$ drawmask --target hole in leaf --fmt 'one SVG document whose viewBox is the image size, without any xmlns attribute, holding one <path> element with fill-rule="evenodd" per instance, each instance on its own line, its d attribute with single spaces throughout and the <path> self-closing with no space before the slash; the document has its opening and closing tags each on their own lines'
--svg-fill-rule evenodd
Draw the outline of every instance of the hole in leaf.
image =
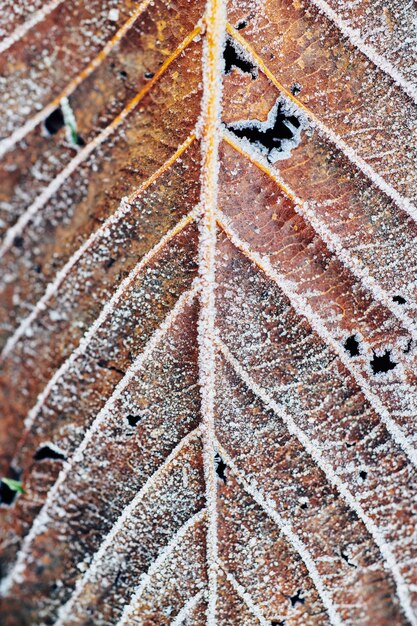
<svg viewBox="0 0 417 626">
<path fill-rule="evenodd" d="M 240 69 L 242 72 L 251 74 L 253 79 L 256 79 L 258 75 L 258 71 L 257 66 L 248 59 L 243 49 L 234 41 L 229 37 L 227 37 L 223 54 L 225 63 L 224 72 L 226 75 L 230 74 L 233 68 Z"/>
<path fill-rule="evenodd" d="M 13 241 L 14 246 L 20 249 L 23 247 L 24 243 L 24 238 L 21 236 L 19 235 L 15 237 Z"/>
<path fill-rule="evenodd" d="M 408 342 L 407 347 L 403 350 L 404 354 L 408 354 L 411 350 L 412 343 L 412 339 L 411 338 Z"/>
<path fill-rule="evenodd" d="M 359 477 L 363 480 L 365 480 L 366 479 L 368 475 L 367 471 L 363 470 L 360 470 L 359 475 Z"/>
<path fill-rule="evenodd" d="M 268 119 L 264 122 L 254 119 L 255 120 L 240 121 L 226 126 L 232 132 L 238 137 L 247 141 L 260 151 L 272 163 L 280 159 L 288 158 L 292 149 L 296 147 L 300 141 L 301 129 L 301 122 L 285 102 L 279 98 L 268 115 Z"/>
<path fill-rule="evenodd" d="M 66 455 L 61 452 L 47 445 L 43 445 L 36 452 L 33 457 L 35 461 L 50 460 L 66 460 Z"/>
<path fill-rule="evenodd" d="M 119 75 L 122 79 L 126 79 L 128 75 L 126 71 L 124 70 L 120 70 L 119 73 Z"/>
<path fill-rule="evenodd" d="M 149 71 L 145 71 L 144 76 L 145 79 L 148 80 L 152 79 L 154 76 L 154 72 Z"/>
<path fill-rule="evenodd" d="M 385 350 L 385 352 L 382 356 L 378 356 L 374 353 L 373 358 L 370 363 L 374 374 L 379 373 L 384 373 L 389 371 L 395 368 L 398 363 L 394 362 L 391 358 L 391 350 Z"/>
<path fill-rule="evenodd" d="M 106 260 L 105 265 L 106 268 L 109 269 L 113 266 L 116 261 L 117 260 L 111 257 L 110 258 Z"/>
<path fill-rule="evenodd" d="M 109 364 L 106 360 L 102 359 L 101 359 L 97 361 L 97 365 L 101 368 L 106 369 L 110 371 L 113 371 L 120 374 L 124 376 L 126 372 L 114 366 L 109 365 Z"/>
<path fill-rule="evenodd" d="M 392 297 L 393 301 L 399 304 L 406 304 L 406 299 L 400 295 L 396 295 Z"/>
<path fill-rule="evenodd" d="M 4 504 L 10 507 L 16 499 L 17 495 L 24 492 L 22 485 L 20 481 L 21 472 L 17 471 L 12 466 L 9 471 L 9 477 L 5 477 L 0 479 L 0 504 Z"/>
<path fill-rule="evenodd" d="M 53 135 L 57 133 L 60 129 L 64 127 L 65 123 L 63 113 L 60 107 L 56 108 L 44 121 L 44 126 L 49 135 Z"/>
<path fill-rule="evenodd" d="M 346 551 L 343 547 L 341 547 L 340 552 L 342 558 L 350 567 L 357 568 L 357 565 L 356 565 L 352 562 L 349 560 L 349 557 Z"/>
<path fill-rule="evenodd" d="M 220 479 L 226 484 L 227 479 L 226 475 L 225 471 L 226 473 L 227 466 L 222 459 L 219 454 L 216 454 L 214 458 L 215 468 L 217 474 Z"/>
<path fill-rule="evenodd" d="M 356 442 L 345 442 L 345 446 L 348 448 L 354 447 L 356 444 Z"/>
<path fill-rule="evenodd" d="M 236 27 L 236 30 L 241 30 L 245 28 L 246 28 L 247 24 L 248 24 L 247 20 L 243 19 L 237 23 Z"/>
<path fill-rule="evenodd" d="M 297 96 L 301 92 L 302 88 L 302 86 L 297 82 L 291 86 L 291 91 L 292 95 Z"/>
<path fill-rule="evenodd" d="M 135 427 L 139 422 L 142 418 L 140 415 L 135 415 L 129 414 L 126 419 L 131 427 Z"/>
<path fill-rule="evenodd" d="M 289 597 L 291 604 L 292 607 L 296 606 L 297 603 L 302 604 L 306 603 L 305 602 L 305 598 L 302 595 L 302 591 L 300 588 L 293 596 L 289 596 Z"/>
<path fill-rule="evenodd" d="M 357 339 L 356 340 L 356 335 L 351 335 L 353 336 L 348 337 L 345 342 L 344 345 L 345 348 L 349 353 L 351 357 L 359 355 L 359 343 Z"/>
</svg>

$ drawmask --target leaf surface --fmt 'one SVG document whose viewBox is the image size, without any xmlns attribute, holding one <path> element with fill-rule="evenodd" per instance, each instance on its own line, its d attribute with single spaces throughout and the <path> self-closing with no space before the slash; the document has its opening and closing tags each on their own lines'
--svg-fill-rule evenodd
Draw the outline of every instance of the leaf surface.
<svg viewBox="0 0 417 626">
<path fill-rule="evenodd" d="M 415 8 L 402 0 L 364 2 L 261 0 L 226 0 L 33 2 L 6 3 L 0 23 L 2 87 L 0 231 L 1 447 L 2 618 L 4 626 L 150 625 L 417 625 L 417 474 L 416 297 L 417 245 L 416 207 L 417 120 Z M 6 491 L 15 482 L 23 493 Z"/>
</svg>

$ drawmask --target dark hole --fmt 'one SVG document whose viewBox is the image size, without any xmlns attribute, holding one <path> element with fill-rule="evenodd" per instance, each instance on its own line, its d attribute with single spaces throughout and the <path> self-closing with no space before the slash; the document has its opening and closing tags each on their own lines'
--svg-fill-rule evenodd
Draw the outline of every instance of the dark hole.
<svg viewBox="0 0 417 626">
<path fill-rule="evenodd" d="M 302 88 L 302 86 L 298 83 L 297 82 L 292 85 L 291 90 L 292 95 L 297 96 L 301 92 Z"/>
<path fill-rule="evenodd" d="M 245 28 L 246 28 L 247 24 L 247 20 L 245 20 L 243 19 L 238 22 L 235 28 L 237 29 L 235 30 L 241 30 Z"/>
<path fill-rule="evenodd" d="M 139 422 L 141 420 L 141 416 L 138 416 L 129 414 L 127 417 L 128 422 L 131 427 L 135 427 Z"/>
<path fill-rule="evenodd" d="M 154 73 L 150 71 L 145 71 L 144 76 L 145 79 L 148 80 L 152 79 L 154 77 Z"/>
<path fill-rule="evenodd" d="M 116 259 L 112 258 L 112 257 L 105 261 L 105 267 L 108 269 L 112 267 L 116 261 Z"/>
<path fill-rule="evenodd" d="M 270 120 L 264 122 L 250 121 L 237 124 L 230 124 L 226 127 L 238 137 L 246 139 L 264 152 L 263 147 L 267 154 L 268 161 L 272 161 L 272 153 L 277 150 L 281 151 L 283 140 L 289 140 L 294 139 L 296 135 L 296 131 L 300 126 L 299 120 L 293 115 L 289 115 L 283 111 L 283 106 L 279 101 L 276 106 L 275 118 L 273 120 L 272 125 Z"/>
<path fill-rule="evenodd" d="M 85 140 L 81 137 L 82 136 L 78 134 L 76 135 L 76 139 L 75 141 L 76 145 L 80 146 L 81 147 L 86 145 L 86 144 Z"/>
<path fill-rule="evenodd" d="M 274 620 L 272 621 L 271 622 L 271 626 L 285 626 L 285 620 Z"/>
<path fill-rule="evenodd" d="M 66 456 L 62 453 L 59 452 L 46 445 L 39 448 L 34 455 L 34 460 L 38 461 L 47 460 L 45 459 L 52 460 L 66 460 Z"/>
<path fill-rule="evenodd" d="M 367 471 L 363 470 L 362 469 L 359 473 L 360 478 L 363 480 L 365 480 L 366 479 L 368 474 Z"/>
<path fill-rule="evenodd" d="M 59 107 L 52 112 L 44 121 L 44 126 L 47 131 L 50 135 L 54 135 L 63 127 L 65 123 L 63 114 L 61 108 Z"/>
<path fill-rule="evenodd" d="M 393 301 L 399 304 L 406 304 L 406 299 L 400 295 L 396 295 L 394 296 L 393 297 Z"/>
<path fill-rule="evenodd" d="M 34 271 L 39 274 L 42 270 L 42 266 L 40 264 L 36 264 L 34 267 Z"/>
<path fill-rule="evenodd" d="M 351 567 L 356 568 L 357 566 L 349 560 L 349 558 L 344 548 L 341 548 L 341 551 L 340 551 L 342 559 Z"/>
<path fill-rule="evenodd" d="M 374 374 L 382 372 L 388 372 L 396 367 L 397 363 L 391 360 L 391 351 L 387 350 L 382 356 L 378 356 L 374 353 L 373 358 L 370 363 Z"/>
<path fill-rule="evenodd" d="M 305 502 L 303 503 L 302 503 L 300 508 L 304 510 L 306 510 L 308 508 L 308 504 Z"/>
<path fill-rule="evenodd" d="M 226 464 L 225 464 L 220 456 L 221 455 L 216 454 L 214 459 L 216 472 L 220 479 L 225 483 L 226 483 L 226 476 L 225 472 L 227 468 Z"/>
<path fill-rule="evenodd" d="M 356 444 L 356 442 L 345 442 L 346 447 L 349 448 L 354 447 Z"/>
<path fill-rule="evenodd" d="M 224 73 L 229 75 L 233 67 L 241 70 L 242 72 L 251 74 L 253 79 L 257 78 L 258 72 L 256 65 L 246 59 L 243 49 L 228 36 L 223 54 L 225 63 Z"/>
<path fill-rule="evenodd" d="M 408 343 L 406 348 L 405 348 L 403 352 L 405 353 L 403 354 L 408 354 L 410 352 L 412 344 L 412 340 L 410 339 Z"/>
<path fill-rule="evenodd" d="M 128 75 L 126 71 L 122 70 L 119 72 L 119 76 L 123 79 L 126 79 Z"/>
<path fill-rule="evenodd" d="M 297 603 L 304 604 L 305 602 L 305 598 L 300 594 L 302 594 L 302 590 L 300 588 L 295 595 L 289 597 L 291 604 L 292 607 L 296 606 Z"/>
<path fill-rule="evenodd" d="M 9 487 L 2 481 L 0 481 L 0 504 L 4 504 L 9 506 L 12 505 L 18 494 L 18 492 L 14 490 Z M 10 466 L 8 477 L 14 480 L 20 480 L 21 472 L 17 470 Z"/>
<path fill-rule="evenodd" d="M 13 243 L 15 247 L 20 248 L 22 248 L 24 244 L 24 238 L 21 236 L 16 236 L 14 239 Z"/>
<path fill-rule="evenodd" d="M 97 365 L 101 368 L 116 372 L 124 376 L 125 375 L 125 371 L 118 368 L 114 366 L 109 365 L 109 364 L 106 360 L 102 359 L 101 359 L 97 361 Z"/>
<path fill-rule="evenodd" d="M 353 336 L 348 337 L 344 344 L 344 348 L 349 352 L 351 357 L 359 355 L 359 343 L 357 339 L 356 340 L 356 335 L 351 335 Z"/>
</svg>

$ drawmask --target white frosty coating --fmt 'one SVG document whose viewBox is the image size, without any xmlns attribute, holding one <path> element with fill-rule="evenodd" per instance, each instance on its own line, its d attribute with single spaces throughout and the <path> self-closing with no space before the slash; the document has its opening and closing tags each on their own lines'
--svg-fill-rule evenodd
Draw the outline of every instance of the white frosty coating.
<svg viewBox="0 0 417 626">
<path fill-rule="evenodd" d="M 56 497 L 60 486 L 66 479 L 72 467 L 82 459 L 85 449 L 102 425 L 108 418 L 108 413 L 144 364 L 158 344 L 164 337 L 179 314 L 196 296 L 199 290 L 198 282 L 195 278 L 192 288 L 188 292 L 182 294 L 173 308 L 159 327 L 153 334 L 142 352 L 127 370 L 125 376 L 120 380 L 111 396 L 100 411 L 69 462 L 65 463 L 53 487 L 49 490 L 47 498 L 42 508 L 25 538 L 17 557 L 16 562 L 9 574 L 5 577 L 0 586 L 0 593 L 7 596 L 13 584 L 19 584 L 21 576 L 24 571 L 26 562 L 29 557 L 32 541 L 44 530 L 50 519 L 48 510 L 56 508 Z"/>
<path fill-rule="evenodd" d="M 410 199 L 402 195 L 379 174 L 375 171 L 373 167 L 368 163 L 335 132 L 324 124 L 314 113 L 291 98 L 289 92 L 285 92 L 283 86 L 279 84 L 275 77 L 262 62 L 262 64 L 267 76 L 289 101 L 294 102 L 299 110 L 306 114 L 309 118 L 312 124 L 340 150 L 363 174 L 369 178 L 371 182 L 394 201 L 400 209 L 406 212 L 417 222 L 417 208 Z M 235 33 L 233 28 L 228 29 L 229 34 L 237 38 L 239 42 L 244 46 L 254 61 L 258 65 L 261 60 L 252 49 L 249 43 Z"/>
<path fill-rule="evenodd" d="M 218 152 L 221 135 L 220 131 L 221 115 L 222 79 L 224 64 L 223 54 L 226 28 L 226 9 L 224 0 L 208 0 L 206 7 L 206 35 L 204 42 L 202 62 L 203 76 L 203 94 L 200 126 L 205 132 L 201 143 L 202 159 L 201 216 L 199 247 L 199 274 L 201 283 L 200 302 L 200 312 L 198 324 L 199 364 L 199 380 L 201 392 L 201 405 L 203 444 L 203 455 L 208 519 L 207 538 L 208 594 L 207 626 L 216 626 L 217 576 L 217 477 L 214 464 L 215 450 L 214 426 L 215 368 L 215 348 L 214 344 L 215 322 L 215 274 L 216 228 L 215 210 L 217 205 L 219 161 Z"/>
<path fill-rule="evenodd" d="M 245 138 L 238 138 L 248 151 L 255 147 L 262 155 L 269 156 L 272 162 L 288 159 L 291 155 L 291 151 L 299 145 L 301 138 L 301 131 L 309 126 L 305 115 L 300 115 L 300 111 L 293 102 L 284 96 L 280 95 L 269 112 L 266 121 L 261 121 L 253 119 L 234 122 L 230 125 L 235 129 L 242 130 L 248 128 L 256 128 L 262 132 L 273 128 L 279 111 L 280 110 L 287 115 L 296 117 L 301 125 L 297 128 L 288 120 L 284 120 L 283 122 L 293 134 L 293 138 L 289 139 L 282 139 L 280 147 L 274 148 L 271 151 L 259 142 L 251 142 Z"/>
<path fill-rule="evenodd" d="M 151 578 L 174 550 L 174 549 L 180 545 L 181 541 L 190 529 L 198 523 L 204 520 L 206 516 L 206 511 L 204 508 L 188 520 L 179 530 L 161 552 L 157 559 L 152 564 L 147 573 L 141 575 L 141 582 L 137 588 L 129 604 L 125 606 L 123 613 L 120 619 L 117 623 L 117 626 L 126 626 L 130 624 L 129 620 L 137 602 L 145 589 Z"/>
<path fill-rule="evenodd" d="M 358 50 L 368 57 L 370 61 L 385 73 L 389 75 L 405 92 L 416 104 L 417 102 L 417 88 L 407 80 L 402 73 L 385 58 L 376 51 L 373 46 L 365 43 L 361 37 L 359 29 L 354 29 L 350 28 L 346 21 L 339 17 L 337 13 L 333 10 L 325 0 L 310 0 L 318 9 L 326 15 L 351 42 Z"/>
<path fill-rule="evenodd" d="M 70 95 L 82 81 L 86 78 L 99 66 L 125 34 L 134 24 L 136 20 L 140 15 L 148 6 L 152 0 L 144 0 L 120 29 L 116 33 L 113 37 L 103 48 L 100 52 L 87 66 L 84 70 L 67 85 L 57 98 L 30 119 L 21 127 L 15 131 L 7 138 L 0 142 L 0 157 L 10 150 L 15 144 L 23 138 L 50 114 L 57 106 L 60 100 Z M 58 5 L 62 0 L 54 0 Z M 40 11 L 45 11 L 45 7 Z M 33 27 L 32 23 L 29 28 Z"/>
<path fill-rule="evenodd" d="M 169 159 L 146 181 L 134 192 L 128 198 L 122 198 L 121 202 L 117 210 L 109 217 L 105 221 L 76 251 L 61 270 L 57 274 L 54 280 L 48 284 L 44 294 L 38 301 L 36 305 L 31 312 L 21 323 L 15 331 L 8 339 L 0 355 L 0 363 L 4 360 L 40 313 L 46 310 L 48 300 L 54 296 L 65 279 L 71 270 L 84 254 L 86 250 L 92 246 L 98 239 L 106 234 L 112 226 L 116 224 L 125 215 L 130 211 L 130 203 L 169 167 L 174 163 L 177 159 L 193 141 L 192 135 L 185 140 L 185 141 Z M 190 219 L 194 219 L 197 215 L 198 207 L 166 234 L 160 241 L 144 258 L 149 258 L 163 247 L 167 241 L 171 238 L 173 233 L 177 232 L 183 228 Z M 122 283 L 126 283 L 126 278 Z"/>
<path fill-rule="evenodd" d="M 148 492 L 167 470 L 172 462 L 178 455 L 184 447 L 201 435 L 199 426 L 183 438 L 171 452 L 160 467 L 151 475 L 129 505 L 127 505 L 101 544 L 97 552 L 95 553 L 90 566 L 82 578 L 77 581 L 76 586 L 73 593 L 65 605 L 62 605 L 59 610 L 57 619 L 54 626 L 64 626 L 68 618 L 71 618 L 73 606 L 84 590 L 89 581 L 94 580 L 95 575 L 99 572 L 102 561 L 105 556 L 107 551 L 116 539 L 117 535 L 124 527 L 129 517 L 143 499 Z"/>
<path fill-rule="evenodd" d="M 28 31 L 41 21 L 45 19 L 48 15 L 64 1 L 62 0 L 52 0 L 51 2 L 47 3 L 40 9 L 34 13 L 10 35 L 1 42 L 0 43 L 0 54 L 9 48 L 25 36 Z"/>
<path fill-rule="evenodd" d="M 294 207 L 311 225 L 326 245 L 330 251 L 334 252 L 340 260 L 369 290 L 377 301 L 381 302 L 404 326 L 417 341 L 417 328 L 416 323 L 399 305 L 392 301 L 392 297 L 378 282 L 370 273 L 368 269 L 361 261 L 345 248 L 339 236 L 331 231 L 324 222 L 317 218 L 314 208 L 309 206 L 308 202 L 303 202 L 289 186 L 281 178 L 277 170 L 255 150 L 249 145 L 249 149 L 229 131 L 225 130 L 223 134 L 227 143 L 244 154 L 256 165 L 261 165 L 264 170 L 266 169 L 269 175 L 291 199 L 294 199 Z"/>
<path fill-rule="evenodd" d="M 328 612 L 330 623 L 334 626 L 342 626 L 343 622 L 338 614 L 334 605 L 327 592 L 325 585 L 313 559 L 307 547 L 304 543 L 293 530 L 289 522 L 283 520 L 273 506 L 245 477 L 224 448 L 223 448 L 218 441 L 217 445 L 220 453 L 225 462 L 230 468 L 239 482 L 248 493 L 276 524 L 289 543 L 303 561 L 316 588 L 324 606 Z"/>
<path fill-rule="evenodd" d="M 269 396 L 266 390 L 262 388 L 254 381 L 233 356 L 225 345 L 218 338 L 217 343 L 226 360 L 234 369 L 240 378 L 255 395 L 284 422 L 290 434 L 295 436 L 327 478 L 337 489 L 348 505 L 358 516 L 377 545 L 386 563 L 394 578 L 400 603 L 411 625 L 417 626 L 417 616 L 412 607 L 408 588 L 394 555 L 379 528 L 339 477 L 323 456 L 321 449 L 312 442 L 303 430 L 299 428 L 291 416 L 277 403 Z M 254 487 L 250 487 L 254 493 L 259 494 Z"/>
<path fill-rule="evenodd" d="M 155 255 L 164 248 L 164 247 L 176 233 L 181 231 L 184 226 L 194 219 L 198 211 L 198 206 L 190 214 L 181 220 L 177 226 L 170 230 L 141 260 L 121 283 L 116 291 L 111 298 L 105 305 L 101 311 L 99 316 L 91 326 L 81 340 L 78 346 L 55 372 L 43 390 L 38 396 L 36 403 L 29 412 L 25 419 L 25 430 L 30 429 L 49 394 L 55 385 L 65 374 L 76 360 L 80 356 L 86 351 L 90 342 L 105 321 L 112 313 L 126 290 Z"/>
<path fill-rule="evenodd" d="M 171 626 L 183 626 L 184 622 L 188 616 L 190 612 L 194 609 L 203 598 L 204 596 L 204 591 L 202 590 L 189 599 L 175 618 L 171 623 Z"/>
<path fill-rule="evenodd" d="M 232 573 L 228 571 L 224 563 L 219 559 L 219 564 L 225 575 L 227 579 L 230 583 L 237 594 L 244 602 L 252 614 L 258 619 L 259 623 L 263 626 L 270 626 L 271 622 L 265 619 L 260 608 L 254 603 L 249 593 L 240 584 L 236 579 Z"/>
<path fill-rule="evenodd" d="M 386 408 L 375 393 L 371 389 L 368 382 L 355 365 L 348 357 L 345 350 L 327 329 L 320 318 L 312 309 L 305 298 L 296 292 L 291 282 L 274 269 L 268 259 L 251 250 L 248 244 L 240 239 L 228 223 L 226 216 L 218 211 L 219 222 L 234 245 L 243 251 L 252 261 L 258 265 L 267 276 L 275 282 L 289 299 L 293 307 L 299 315 L 305 317 L 311 326 L 323 340 L 335 352 L 346 368 L 361 388 L 363 394 L 380 417 L 382 422 L 385 426 L 395 442 L 405 453 L 413 465 L 417 467 L 417 450 L 409 440 L 402 430 L 392 419 Z"/>
</svg>

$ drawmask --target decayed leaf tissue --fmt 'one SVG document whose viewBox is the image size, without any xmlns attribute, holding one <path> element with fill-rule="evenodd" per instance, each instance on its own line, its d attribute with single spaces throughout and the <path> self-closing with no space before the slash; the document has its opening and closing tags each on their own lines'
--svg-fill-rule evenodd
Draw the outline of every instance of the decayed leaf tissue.
<svg viewBox="0 0 417 626">
<path fill-rule="evenodd" d="M 417 625 L 417 4 L 411 0 L 3 0 L 0 15 L 0 179 L 0 344 L 0 482 L 1 624 L 5 626 L 394 626 Z"/>
</svg>

